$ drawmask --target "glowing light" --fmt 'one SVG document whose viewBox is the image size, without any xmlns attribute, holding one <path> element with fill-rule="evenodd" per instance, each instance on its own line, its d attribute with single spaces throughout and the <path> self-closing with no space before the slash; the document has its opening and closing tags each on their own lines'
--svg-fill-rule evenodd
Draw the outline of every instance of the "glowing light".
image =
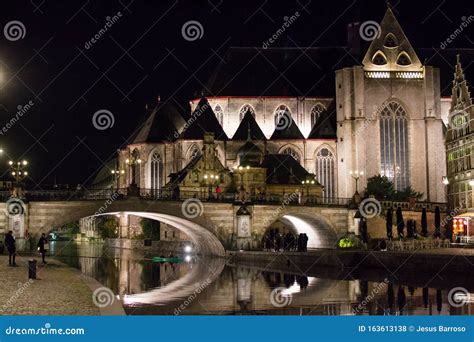
<svg viewBox="0 0 474 342">
<path fill-rule="evenodd" d="M 303 233 L 307 234 L 308 238 L 308 248 L 315 248 L 320 247 L 321 243 L 320 237 L 317 233 L 315 227 L 314 227 L 304 220 L 298 217 L 291 215 L 284 215 L 283 218 L 289 221 L 292 225 L 297 230 L 298 234 Z"/>
<path fill-rule="evenodd" d="M 187 244 L 184 248 L 185 253 L 190 253 L 192 251 L 192 247 L 188 245 Z"/>
<path fill-rule="evenodd" d="M 190 262 L 192 259 L 190 255 L 186 255 L 185 257 L 185 261 L 188 262 Z"/>
</svg>

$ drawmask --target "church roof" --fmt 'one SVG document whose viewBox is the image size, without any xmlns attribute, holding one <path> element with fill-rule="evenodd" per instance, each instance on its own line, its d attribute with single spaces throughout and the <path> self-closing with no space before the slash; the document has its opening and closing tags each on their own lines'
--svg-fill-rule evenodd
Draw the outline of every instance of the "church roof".
<svg viewBox="0 0 474 342">
<path fill-rule="evenodd" d="M 103 165 L 103 166 L 98 172 L 90 184 L 91 187 L 98 189 L 105 189 L 110 188 L 114 186 L 115 179 L 111 172 L 117 168 L 117 158 L 113 158 Z"/>
<path fill-rule="evenodd" d="M 281 117 L 279 122 L 277 126 L 271 136 L 269 140 L 279 140 L 304 139 L 303 135 L 296 124 L 293 119 L 289 120 L 285 117 Z"/>
<path fill-rule="evenodd" d="M 163 102 L 159 101 L 157 105 L 139 126 L 132 137 L 131 141 L 135 144 L 140 143 L 153 143 L 165 141 L 173 141 L 185 124 L 184 120 L 178 109 L 168 101 Z"/>
<path fill-rule="evenodd" d="M 301 184 L 301 182 L 313 176 L 290 155 L 286 154 L 266 154 L 260 166 L 267 169 L 267 184 Z"/>
<path fill-rule="evenodd" d="M 240 166 L 258 166 L 261 161 L 263 153 L 261 149 L 253 142 L 251 140 L 247 140 L 247 142 L 239 149 L 237 153 L 239 160 Z"/>
<path fill-rule="evenodd" d="M 338 47 L 271 47 L 265 49 L 261 47 L 233 47 L 229 48 L 223 59 L 217 65 L 206 85 L 205 93 L 218 96 L 334 96 L 335 82 L 335 71 L 345 67 L 351 67 L 358 64 L 358 57 L 352 55 L 348 47 L 342 46 Z"/>
<path fill-rule="evenodd" d="M 250 138 L 250 140 L 266 140 L 266 138 L 250 111 L 247 111 L 244 116 L 239 126 L 233 136 L 231 140 L 246 140 Z"/>
<path fill-rule="evenodd" d="M 228 138 L 217 119 L 211 107 L 211 106 L 206 98 L 202 98 L 196 107 L 193 113 L 189 117 L 180 137 L 182 139 L 192 139 L 201 140 L 206 132 L 210 132 L 214 133 L 215 140 L 228 140 Z"/>
<path fill-rule="evenodd" d="M 372 27 L 376 32 L 370 32 L 370 28 L 369 24 L 363 23 L 361 27 L 361 37 L 366 36 L 368 40 L 373 37 L 372 33 L 375 33 L 376 37 L 372 41 L 366 53 L 362 63 L 366 69 L 374 70 L 397 71 L 420 71 L 423 66 L 409 41 L 390 7 L 389 7 L 380 23 L 379 27 Z M 379 57 L 378 61 L 375 60 Z"/>
<path fill-rule="evenodd" d="M 336 114 L 337 116 L 335 100 L 331 102 L 331 103 L 325 111 L 321 113 L 310 133 L 308 136 L 308 139 L 337 139 L 336 130 L 337 130 L 336 123 Z"/>
</svg>

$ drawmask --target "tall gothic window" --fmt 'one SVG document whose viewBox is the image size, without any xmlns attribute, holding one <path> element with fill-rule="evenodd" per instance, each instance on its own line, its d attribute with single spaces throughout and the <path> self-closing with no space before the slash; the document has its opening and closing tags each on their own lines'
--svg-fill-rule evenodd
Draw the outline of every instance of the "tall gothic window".
<svg viewBox="0 0 474 342">
<path fill-rule="evenodd" d="M 275 125 L 276 126 L 278 126 L 278 122 L 279 123 L 281 118 L 286 116 L 286 117 L 290 118 L 291 117 L 291 113 L 289 109 L 286 105 L 280 105 L 275 111 L 274 117 Z"/>
<path fill-rule="evenodd" d="M 159 190 L 161 186 L 161 180 L 163 172 L 163 163 L 161 157 L 159 153 L 155 151 L 152 155 L 151 157 L 150 168 L 151 189 L 154 190 Z"/>
<path fill-rule="evenodd" d="M 246 104 L 242 106 L 239 112 L 239 119 L 241 122 L 245 114 L 246 114 L 249 110 L 251 114 L 255 119 L 255 111 L 253 107 L 249 104 Z"/>
<path fill-rule="evenodd" d="M 300 157 L 298 153 L 292 148 L 291 147 L 287 147 L 281 151 L 281 154 L 286 154 L 292 156 L 296 161 L 300 162 Z"/>
<path fill-rule="evenodd" d="M 224 113 L 220 105 L 216 105 L 214 111 L 217 119 L 221 126 L 223 126 Z"/>
<path fill-rule="evenodd" d="M 381 168 L 380 173 L 390 179 L 394 184 L 396 189 L 400 190 L 409 186 L 408 144 L 408 133 L 407 114 L 404 108 L 396 101 L 390 101 L 383 106 L 380 112 L 380 138 Z"/>
<path fill-rule="evenodd" d="M 313 128 L 321 114 L 322 113 L 325 111 L 325 107 L 321 104 L 317 103 L 311 110 L 311 128 Z"/>
<path fill-rule="evenodd" d="M 324 186 L 324 198 L 332 198 L 336 197 L 336 187 L 335 162 L 335 158 L 332 152 L 328 148 L 324 147 L 317 152 L 316 157 L 316 177 L 319 183 Z"/>
</svg>

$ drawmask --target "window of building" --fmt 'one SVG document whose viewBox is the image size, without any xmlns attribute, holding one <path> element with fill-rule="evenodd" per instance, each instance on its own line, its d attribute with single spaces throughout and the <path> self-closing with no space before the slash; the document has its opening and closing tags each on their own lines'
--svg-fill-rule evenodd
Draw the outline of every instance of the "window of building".
<svg viewBox="0 0 474 342">
<path fill-rule="evenodd" d="M 241 122 L 243 118 L 246 113 L 250 111 L 251 115 L 255 118 L 255 111 L 253 107 L 249 104 L 246 104 L 242 106 L 239 112 L 239 119 Z"/>
<path fill-rule="evenodd" d="M 407 66 L 411 64 L 412 64 L 411 61 L 410 57 L 405 52 L 401 52 L 397 59 L 397 64 L 403 66 Z"/>
<path fill-rule="evenodd" d="M 396 47 L 398 46 L 398 42 L 395 36 L 391 33 L 390 33 L 385 37 L 384 46 L 387 47 Z"/>
<path fill-rule="evenodd" d="M 278 124 L 282 118 L 286 121 L 284 122 L 290 122 L 291 114 L 290 110 L 289 109 L 286 105 L 280 105 L 275 111 L 274 117 L 275 125 L 276 126 L 278 126 Z M 286 120 L 285 118 L 286 116 Z"/>
<path fill-rule="evenodd" d="M 300 157 L 297 151 L 289 146 L 281 151 L 281 154 L 286 154 L 292 156 L 296 161 L 300 162 Z"/>
<path fill-rule="evenodd" d="M 383 54 L 383 53 L 379 51 L 380 52 L 376 52 L 372 60 L 373 64 L 378 65 L 383 65 L 387 64 L 387 62 L 386 58 Z"/>
<path fill-rule="evenodd" d="M 217 119 L 221 126 L 223 126 L 224 114 L 224 113 L 220 105 L 216 105 L 214 111 L 215 114 Z"/>
<path fill-rule="evenodd" d="M 161 187 L 161 180 L 163 172 L 163 163 L 161 157 L 159 153 L 155 151 L 152 155 L 151 157 L 150 164 L 150 169 L 151 189 L 154 190 L 159 190 Z"/>
<path fill-rule="evenodd" d="M 408 125 L 407 114 L 404 108 L 396 101 L 390 101 L 383 106 L 380 112 L 380 132 L 381 174 L 386 176 L 394 183 L 396 190 L 401 190 L 409 186 L 408 143 Z"/>
<path fill-rule="evenodd" d="M 335 158 L 332 152 L 328 148 L 324 147 L 317 152 L 316 157 L 316 177 L 319 183 L 324 186 L 324 198 L 332 198 L 336 197 L 336 187 L 335 162 Z"/>
<path fill-rule="evenodd" d="M 313 128 L 317 121 L 320 116 L 326 109 L 323 105 L 318 103 L 311 109 L 311 127 Z"/>
</svg>

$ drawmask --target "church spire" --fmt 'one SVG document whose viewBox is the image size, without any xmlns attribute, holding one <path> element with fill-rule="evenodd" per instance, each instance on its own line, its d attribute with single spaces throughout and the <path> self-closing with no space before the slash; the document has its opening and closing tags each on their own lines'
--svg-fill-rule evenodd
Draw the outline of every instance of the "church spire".
<svg viewBox="0 0 474 342">
<path fill-rule="evenodd" d="M 456 63 L 453 83 L 452 90 L 451 102 L 451 106 L 450 113 L 465 110 L 467 107 L 472 106 L 472 101 L 462 66 L 460 60 L 460 56 L 459 53 L 456 57 Z"/>
</svg>

